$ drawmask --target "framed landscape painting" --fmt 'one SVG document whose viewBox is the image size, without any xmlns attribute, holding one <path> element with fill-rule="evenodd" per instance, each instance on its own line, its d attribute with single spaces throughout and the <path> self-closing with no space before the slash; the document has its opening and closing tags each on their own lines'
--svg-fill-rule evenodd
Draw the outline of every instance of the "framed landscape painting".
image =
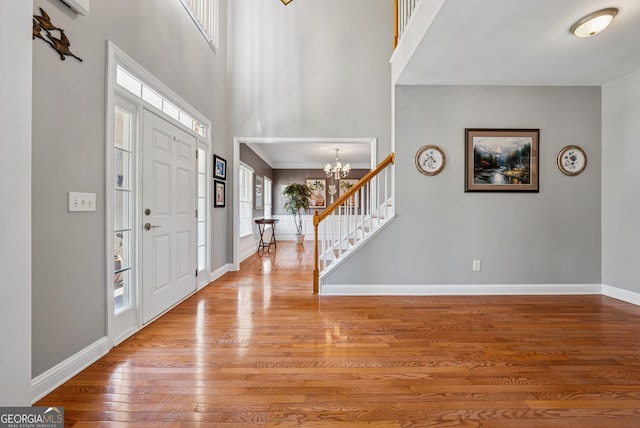
<svg viewBox="0 0 640 428">
<path fill-rule="evenodd" d="M 538 168 L 539 164 L 539 129 L 476 129 L 466 128 L 465 133 L 465 192 L 539 192 Z"/>
</svg>

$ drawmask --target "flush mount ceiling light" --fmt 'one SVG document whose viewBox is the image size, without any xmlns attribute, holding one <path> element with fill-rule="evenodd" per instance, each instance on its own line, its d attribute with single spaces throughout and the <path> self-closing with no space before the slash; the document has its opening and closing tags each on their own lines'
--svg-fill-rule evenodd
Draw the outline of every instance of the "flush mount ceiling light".
<svg viewBox="0 0 640 428">
<path fill-rule="evenodd" d="M 595 35 L 607 28 L 618 12 L 618 8 L 606 8 L 592 13 L 579 20 L 570 28 L 570 32 L 576 36 L 582 38 L 590 37 Z"/>
<path fill-rule="evenodd" d="M 284 5 L 288 5 L 292 0 L 281 0 Z"/>
</svg>

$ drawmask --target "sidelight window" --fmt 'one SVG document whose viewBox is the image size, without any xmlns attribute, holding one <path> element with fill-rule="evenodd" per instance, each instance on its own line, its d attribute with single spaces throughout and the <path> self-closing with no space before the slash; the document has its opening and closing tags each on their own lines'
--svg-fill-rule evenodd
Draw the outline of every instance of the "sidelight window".
<svg viewBox="0 0 640 428">
<path fill-rule="evenodd" d="M 132 219 L 133 197 L 132 162 L 133 150 L 132 145 L 134 129 L 134 120 L 135 110 L 116 104 L 115 108 L 114 174 L 113 190 L 114 194 L 113 212 L 114 220 L 113 240 L 114 258 L 113 288 L 114 310 L 116 314 L 131 308 L 133 301 L 133 277 L 132 273 L 133 265 L 131 246 L 132 246 Z"/>
</svg>

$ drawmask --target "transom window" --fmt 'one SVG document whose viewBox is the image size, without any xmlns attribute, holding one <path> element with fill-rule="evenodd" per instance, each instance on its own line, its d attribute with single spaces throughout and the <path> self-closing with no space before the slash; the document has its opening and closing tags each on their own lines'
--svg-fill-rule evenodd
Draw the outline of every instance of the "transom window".
<svg viewBox="0 0 640 428">
<path fill-rule="evenodd" d="M 137 97 L 145 101 L 157 109 L 173 119 L 179 122 L 184 126 L 203 137 L 206 137 L 206 127 L 193 118 L 187 113 L 172 103 L 145 84 L 139 79 L 118 65 L 116 68 L 116 84 L 125 89 Z"/>
</svg>

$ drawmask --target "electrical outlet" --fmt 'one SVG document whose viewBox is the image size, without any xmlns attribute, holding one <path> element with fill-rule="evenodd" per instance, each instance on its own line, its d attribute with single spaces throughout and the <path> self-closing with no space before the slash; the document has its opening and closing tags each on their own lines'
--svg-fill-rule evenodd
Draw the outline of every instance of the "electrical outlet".
<svg viewBox="0 0 640 428">
<path fill-rule="evenodd" d="M 473 271 L 480 271 L 481 269 L 481 261 L 479 260 L 473 260 L 473 267 L 472 265 Z"/>
</svg>

